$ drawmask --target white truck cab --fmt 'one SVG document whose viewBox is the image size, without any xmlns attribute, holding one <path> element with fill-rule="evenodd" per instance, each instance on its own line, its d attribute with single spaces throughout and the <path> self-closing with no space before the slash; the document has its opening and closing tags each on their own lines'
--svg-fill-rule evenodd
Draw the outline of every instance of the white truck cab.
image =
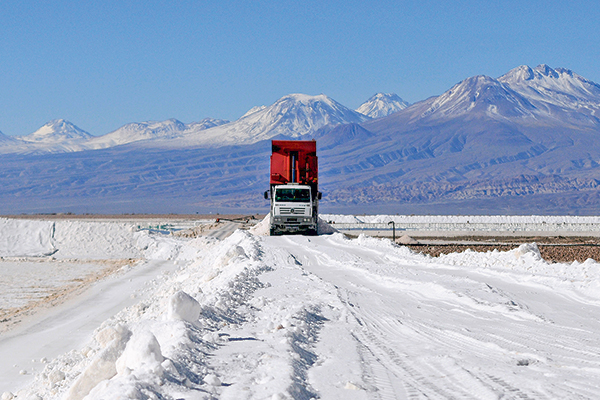
<svg viewBox="0 0 600 400">
<path fill-rule="evenodd" d="M 288 184 L 285 185 L 277 185 L 273 187 L 271 195 L 271 209 L 270 213 L 271 223 L 270 231 L 271 235 L 275 235 L 285 233 L 306 233 L 314 236 L 317 232 L 316 206 L 317 199 L 313 200 L 310 185 Z"/>
</svg>

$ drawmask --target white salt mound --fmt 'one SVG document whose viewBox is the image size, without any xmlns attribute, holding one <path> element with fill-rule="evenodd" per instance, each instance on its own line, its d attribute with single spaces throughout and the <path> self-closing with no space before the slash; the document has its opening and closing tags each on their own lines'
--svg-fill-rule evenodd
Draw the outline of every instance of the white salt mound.
<svg viewBox="0 0 600 400">
<path fill-rule="evenodd" d="M 159 375 L 162 370 L 161 364 L 164 360 L 159 343 L 154 335 L 150 331 L 144 330 L 134 334 L 128 343 L 123 353 L 116 362 L 116 371 L 121 374 L 128 370 L 135 371 L 151 372 L 155 374 Z"/>
<path fill-rule="evenodd" d="M 170 298 L 168 308 L 168 318 L 171 320 L 180 320 L 192 323 L 197 322 L 201 311 L 201 307 L 197 300 L 196 300 L 188 294 L 182 291 L 179 291 Z"/>
<path fill-rule="evenodd" d="M 269 236 L 270 216 L 270 214 L 267 214 L 264 219 L 249 230 L 249 231 L 255 235 L 260 236 Z"/>
<path fill-rule="evenodd" d="M 329 224 L 320 218 L 318 218 L 318 233 L 319 235 L 326 234 L 332 234 L 338 232 L 338 231 Z"/>
<path fill-rule="evenodd" d="M 405 234 L 406 235 L 404 235 L 398 239 L 397 238 L 397 243 L 406 245 L 413 244 L 419 244 L 419 241 Z"/>
</svg>

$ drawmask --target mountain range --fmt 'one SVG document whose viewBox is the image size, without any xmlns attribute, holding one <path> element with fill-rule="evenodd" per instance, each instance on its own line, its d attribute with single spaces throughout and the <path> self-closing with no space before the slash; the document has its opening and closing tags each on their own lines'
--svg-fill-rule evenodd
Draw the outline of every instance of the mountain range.
<svg viewBox="0 0 600 400">
<path fill-rule="evenodd" d="M 520 66 L 497 78 L 482 75 L 466 78 L 438 96 L 409 105 L 396 95 L 379 93 L 353 111 L 325 95 L 311 96 L 300 94 L 286 95 L 270 106 L 256 106 L 234 122 L 211 119 L 189 124 L 174 120 L 128 124 L 109 134 L 95 137 L 64 120 L 53 120 L 32 134 L 20 138 L 0 134 L 0 153 L 4 162 L 0 170 L 0 213 L 41 212 L 203 212 L 264 211 L 269 205 L 259 195 L 267 185 L 271 138 L 317 139 L 320 168 L 320 188 L 325 194 L 320 208 L 327 212 L 470 213 L 513 214 L 533 213 L 552 214 L 597 214 L 600 210 L 600 141 L 600 86 L 565 68 Z"/>
<path fill-rule="evenodd" d="M 351 110 L 325 95 L 311 96 L 300 94 L 292 94 L 283 97 L 270 106 L 255 106 L 235 122 L 210 118 L 188 124 L 183 123 L 175 119 L 127 124 L 117 130 L 101 136 L 93 136 L 68 121 L 60 119 L 51 121 L 32 134 L 24 136 L 11 138 L 4 136 L 6 140 L 0 143 L 0 154 L 19 153 L 68 152 L 103 149 L 143 141 L 148 146 L 187 148 L 191 146 L 218 147 L 226 145 L 249 144 L 279 136 L 298 138 L 309 136 L 322 126 L 364 122 L 377 116 L 386 115 L 406 107 L 407 103 L 395 94 L 377 94 L 359 107 L 365 113 Z"/>
</svg>

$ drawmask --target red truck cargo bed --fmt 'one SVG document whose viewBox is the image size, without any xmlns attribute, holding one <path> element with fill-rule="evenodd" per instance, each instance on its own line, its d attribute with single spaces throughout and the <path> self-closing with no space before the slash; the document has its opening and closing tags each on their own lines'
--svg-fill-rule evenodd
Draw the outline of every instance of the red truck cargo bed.
<svg viewBox="0 0 600 400">
<path fill-rule="evenodd" d="M 315 192 L 318 182 L 318 166 L 316 152 L 316 141 L 298 141 L 272 140 L 271 170 L 271 176 L 270 181 L 271 185 L 293 183 L 308 184 L 315 187 Z"/>
</svg>

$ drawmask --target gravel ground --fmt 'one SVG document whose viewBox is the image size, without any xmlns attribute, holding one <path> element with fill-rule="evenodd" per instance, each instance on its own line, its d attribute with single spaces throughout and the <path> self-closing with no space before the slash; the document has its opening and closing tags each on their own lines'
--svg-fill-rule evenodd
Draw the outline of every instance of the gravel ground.
<svg viewBox="0 0 600 400">
<path fill-rule="evenodd" d="M 463 237 L 444 240 L 437 238 L 418 238 L 419 244 L 412 244 L 406 245 L 415 251 L 434 256 L 456 252 L 463 252 L 468 249 L 479 252 L 484 252 L 496 250 L 501 251 L 508 251 L 516 248 L 525 243 L 537 243 L 543 259 L 550 262 L 570 263 L 574 261 L 583 262 L 589 258 L 600 262 L 600 238 L 588 237 L 502 237 L 495 238 L 483 237 Z"/>
</svg>

